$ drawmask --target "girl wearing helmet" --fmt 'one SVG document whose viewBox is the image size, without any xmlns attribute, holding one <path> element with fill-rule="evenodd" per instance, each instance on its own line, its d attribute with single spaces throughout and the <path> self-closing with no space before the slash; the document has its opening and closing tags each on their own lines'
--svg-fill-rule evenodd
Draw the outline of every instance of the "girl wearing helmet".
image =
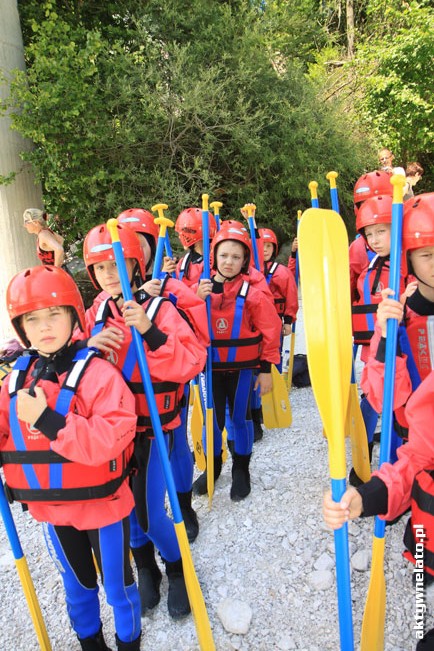
<svg viewBox="0 0 434 651">
<path fill-rule="evenodd" d="M 173 443 L 170 453 L 170 460 L 179 501 L 189 541 L 193 543 L 199 532 L 199 525 L 197 516 L 192 506 L 192 488 L 194 468 L 193 457 L 188 443 L 187 430 L 190 386 L 187 382 L 184 389 L 183 405 L 181 411 L 181 425 L 174 428 Z M 174 305 L 196 334 L 198 340 L 206 350 L 210 342 L 207 324 L 206 306 L 203 301 L 184 283 L 166 274 L 163 280 L 157 278 L 148 280 L 139 288 L 147 294 L 148 298 L 162 296 L 172 301 Z M 152 268 L 158 235 L 158 228 L 152 215 L 147 211 L 139 209 L 131 209 L 122 213 L 117 217 L 119 222 L 133 229 L 143 239 L 142 243 L 152 239 L 153 245 L 144 250 L 147 270 Z"/>
<path fill-rule="evenodd" d="M 357 181 L 354 187 L 354 210 L 356 217 L 363 202 L 374 197 L 385 195 L 392 197 L 393 189 L 390 181 L 391 175 L 383 171 L 372 171 L 361 176 Z M 367 245 L 365 239 L 359 235 L 349 246 L 351 295 L 353 301 L 357 301 L 357 282 L 359 277 L 372 260 L 375 254 Z"/>
<path fill-rule="evenodd" d="M 326 522 L 333 528 L 338 528 L 343 522 L 361 515 L 379 515 L 382 519 L 391 520 L 403 514 L 410 507 L 412 512 L 404 535 L 405 557 L 416 565 L 413 574 L 421 590 L 434 581 L 434 483 L 432 475 L 434 464 L 434 442 L 432 424 L 434 416 L 434 384 L 432 334 L 431 324 L 434 320 L 434 193 L 428 193 L 406 202 L 404 210 L 403 235 L 403 265 L 413 272 L 417 281 L 400 301 L 390 299 L 390 289 L 383 290 L 383 299 L 378 308 L 376 332 L 371 344 L 371 356 L 364 370 L 363 387 L 379 410 L 382 406 L 386 325 L 387 318 L 396 318 L 400 323 L 399 346 L 396 359 L 397 369 L 395 380 L 395 418 L 408 428 L 408 443 L 398 449 L 398 459 L 394 464 L 384 463 L 369 481 L 356 489 L 350 487 L 338 504 L 333 505 L 329 494 L 324 498 L 324 511 Z M 416 650 L 432 648 L 434 643 L 434 628 L 424 635 L 421 629 Z"/>
<path fill-rule="evenodd" d="M 37 235 L 36 246 L 37 255 L 43 265 L 62 267 L 65 258 L 63 246 L 64 238 L 51 230 L 47 225 L 47 213 L 39 209 L 31 208 L 25 210 L 23 216 L 24 226 L 28 233 Z"/>
<path fill-rule="evenodd" d="M 128 480 L 136 421 L 134 397 L 117 371 L 88 348 L 72 342 L 73 327 L 77 324 L 82 331 L 85 327 L 84 306 L 77 286 L 66 272 L 56 267 L 41 266 L 22 271 L 10 281 L 7 291 L 7 306 L 12 324 L 24 344 L 30 348 L 29 355 L 19 358 L 3 385 L 0 397 L 0 440 L 1 458 L 9 495 L 14 499 L 27 503 L 32 516 L 43 524 L 48 551 L 61 571 L 71 624 L 83 649 L 108 649 L 104 641 L 99 610 L 97 577 L 92 556 L 93 550 L 100 570 L 104 569 L 103 578 L 107 601 L 112 604 L 115 617 L 117 649 L 124 651 L 140 651 L 140 601 L 129 560 L 129 516 L 134 503 Z M 38 463 L 34 464 L 34 454 L 38 454 Z"/>
<path fill-rule="evenodd" d="M 95 286 L 103 291 L 86 313 L 86 336 L 90 336 L 88 344 L 98 347 L 120 370 L 136 397 L 137 429 L 134 451 L 138 471 L 132 476 L 132 486 L 135 502 L 135 509 L 131 517 L 131 547 L 137 567 L 142 610 L 143 615 L 160 602 L 161 572 L 154 558 L 154 543 L 164 560 L 169 581 L 168 605 L 169 613 L 176 620 L 188 614 L 190 609 L 183 573 L 181 556 L 172 520 L 168 516 L 165 509 L 165 482 L 151 425 L 150 416 L 138 365 L 133 352 L 130 327 L 134 326 L 142 336 L 158 409 L 168 446 L 171 442 L 173 429 L 180 424 L 180 403 L 183 393 L 183 385 L 202 370 L 206 359 L 206 352 L 190 327 L 181 316 L 171 301 L 161 297 L 151 298 L 142 290 L 138 290 L 137 282 L 142 283 L 145 275 L 145 259 L 137 234 L 123 224 L 117 225 L 135 300 L 124 302 L 109 232 L 105 224 L 92 229 L 86 236 L 84 244 L 84 260 L 90 277 Z"/>
<path fill-rule="evenodd" d="M 213 238 L 211 250 L 211 279 L 203 279 L 197 287 L 198 295 L 205 299 L 209 295 L 211 299 L 212 348 L 214 419 L 214 450 L 206 453 L 214 455 L 214 468 L 215 480 L 220 476 L 222 462 L 221 449 L 227 402 L 234 429 L 234 436 L 231 499 L 237 501 L 244 499 L 250 492 L 250 481 L 249 466 L 253 443 L 253 428 L 250 409 L 253 373 L 255 369 L 259 369 L 256 383 L 263 395 L 272 389 L 271 374 L 271 363 L 279 364 L 279 353 L 281 322 L 274 308 L 272 298 L 250 283 L 248 273 L 251 254 L 250 241 L 246 230 L 230 220 Z M 206 494 L 206 470 L 194 484 L 194 490 L 199 494 Z"/>
<path fill-rule="evenodd" d="M 203 237 L 202 226 L 202 211 L 196 207 L 190 207 L 182 211 L 177 218 L 175 225 L 175 229 L 184 248 L 187 252 L 176 265 L 176 277 L 185 283 L 189 286 L 195 285 L 199 280 L 203 271 L 203 246 L 202 241 Z M 209 211 L 209 232 L 211 240 L 217 232 L 217 226 L 213 214 Z M 168 271 L 173 271 L 169 267 Z"/>
</svg>

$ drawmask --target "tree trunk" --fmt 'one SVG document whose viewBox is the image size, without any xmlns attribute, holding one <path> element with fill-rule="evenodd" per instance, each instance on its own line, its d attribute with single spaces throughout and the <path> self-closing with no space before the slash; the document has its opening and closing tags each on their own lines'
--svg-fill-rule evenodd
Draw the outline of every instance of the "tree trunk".
<svg viewBox="0 0 434 651">
<path fill-rule="evenodd" d="M 42 194 L 41 187 L 35 184 L 35 180 L 30 166 L 20 159 L 20 152 L 31 148 L 31 142 L 24 140 L 17 132 L 10 130 L 10 118 L 3 115 L 0 119 L 0 174 L 6 176 L 13 172 L 17 173 L 13 182 L 7 185 L 0 185 L 0 237 L 1 245 L 0 284 L 0 341 L 14 335 L 5 308 L 5 297 L 7 285 L 12 276 L 23 268 L 37 264 L 35 249 L 35 237 L 28 235 L 23 227 L 22 215 L 25 209 L 31 207 L 42 207 Z M 16 0 L 0 0 L 0 69 L 7 77 L 13 69 L 25 69 L 23 42 Z M 6 83 L 0 86 L 0 100 L 8 95 L 9 91 Z"/>
<path fill-rule="evenodd" d="M 347 42 L 347 47 L 348 57 L 352 58 L 354 54 L 354 0 L 346 0 L 346 20 Z"/>
</svg>

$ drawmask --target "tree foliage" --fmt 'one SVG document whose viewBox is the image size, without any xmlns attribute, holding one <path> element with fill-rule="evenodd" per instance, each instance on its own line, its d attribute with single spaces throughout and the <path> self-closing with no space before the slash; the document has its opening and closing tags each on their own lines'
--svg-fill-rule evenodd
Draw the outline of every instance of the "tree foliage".
<svg viewBox="0 0 434 651">
<path fill-rule="evenodd" d="M 321 102 L 316 86 L 305 74 L 315 48 L 324 42 L 324 32 L 314 21 L 307 25 L 304 14 L 312 4 L 276 1 L 261 5 L 242 0 L 214 3 L 202 0 L 88 3 L 32 0 L 19 4 L 26 44 L 27 76 L 18 72 L 12 81 L 10 98 L 2 108 L 13 110 L 13 127 L 34 141 L 36 147 L 26 155 L 43 185 L 47 210 L 61 215 L 65 235 L 71 240 L 83 235 L 88 228 L 133 205 L 148 207 L 161 200 L 169 204 L 173 217 L 187 205 L 198 205 L 202 191 L 224 202 L 222 216 L 239 216 L 239 207 L 250 200 L 258 205 L 258 219 L 291 234 L 295 231 L 297 209 L 309 205 L 308 181 L 318 179 L 321 192 L 328 194 L 325 173 L 337 168 L 344 212 L 351 214 L 351 187 L 370 156 L 361 137 L 337 101 Z"/>
</svg>

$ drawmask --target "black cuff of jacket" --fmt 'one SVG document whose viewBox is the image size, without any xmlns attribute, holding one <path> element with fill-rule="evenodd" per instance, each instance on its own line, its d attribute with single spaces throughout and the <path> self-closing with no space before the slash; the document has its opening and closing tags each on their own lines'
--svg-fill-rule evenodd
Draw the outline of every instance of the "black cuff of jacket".
<svg viewBox="0 0 434 651">
<path fill-rule="evenodd" d="M 367 482 L 358 487 L 357 490 L 360 494 L 363 502 L 363 508 L 362 517 L 365 517 L 375 515 L 383 515 L 387 513 L 388 507 L 388 490 L 386 485 L 379 477 L 374 476 Z"/>
<path fill-rule="evenodd" d="M 292 253 L 291 251 L 291 258 L 296 259 L 297 255 L 297 251 L 293 251 Z"/>
<path fill-rule="evenodd" d="M 88 345 L 89 338 L 86 338 L 86 339 L 75 341 L 77 342 L 74 342 L 76 346 L 76 350 L 80 350 L 85 348 L 89 346 Z"/>
<path fill-rule="evenodd" d="M 263 373 L 271 373 L 271 362 L 265 361 L 266 360 L 261 360 L 260 363 L 260 372 Z"/>
<path fill-rule="evenodd" d="M 386 342 L 386 338 L 382 336 L 379 343 L 376 354 L 375 359 L 381 363 L 385 363 Z M 396 355 L 402 357 L 402 353 L 400 345 L 398 339 L 397 344 L 397 348 Z"/>
<path fill-rule="evenodd" d="M 292 317 L 288 315 L 284 315 L 283 322 L 287 325 L 291 325 L 293 321 Z"/>
<path fill-rule="evenodd" d="M 49 440 L 53 441 L 57 439 L 58 432 L 66 426 L 66 417 L 62 415 L 47 406 L 34 424 L 34 427 L 47 437 Z"/>
<path fill-rule="evenodd" d="M 157 349 L 166 343 L 168 336 L 163 332 L 154 324 L 152 324 L 151 328 L 142 335 L 142 339 L 146 342 L 151 350 L 155 350 Z"/>
</svg>

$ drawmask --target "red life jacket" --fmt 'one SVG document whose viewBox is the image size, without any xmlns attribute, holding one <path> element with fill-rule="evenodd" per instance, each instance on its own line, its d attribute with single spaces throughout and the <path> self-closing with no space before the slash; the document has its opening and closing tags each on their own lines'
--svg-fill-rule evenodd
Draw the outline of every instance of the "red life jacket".
<svg viewBox="0 0 434 651">
<path fill-rule="evenodd" d="M 196 262 L 192 261 L 192 252 L 189 250 L 177 264 L 176 273 L 178 280 L 182 281 L 189 287 L 199 282 L 203 271 L 203 258 Z"/>
<path fill-rule="evenodd" d="M 286 301 L 285 297 L 277 296 L 272 291 L 273 295 L 274 304 L 276 308 L 277 314 L 282 317 L 284 316 Z M 265 277 L 268 285 L 270 286 L 271 281 L 273 276 L 279 265 L 279 262 L 274 261 L 266 273 Z"/>
<path fill-rule="evenodd" d="M 54 266 L 55 258 L 54 251 L 52 250 L 47 251 L 40 248 L 39 244 L 39 240 L 37 239 L 36 249 L 38 257 L 42 264 L 48 266 Z M 47 230 L 52 233 L 51 229 L 45 228 L 42 230 Z"/>
<path fill-rule="evenodd" d="M 10 501 L 37 502 L 60 504 L 73 501 L 97 500 L 114 494 L 130 472 L 130 461 L 133 450 L 133 442 L 116 458 L 99 466 L 91 466 L 71 461 L 50 449 L 51 440 L 33 427 L 18 419 L 16 409 L 16 393 L 24 384 L 28 372 L 33 365 L 34 357 L 27 356 L 18 358 L 11 375 L 9 386 L 10 402 L 10 434 L 0 456 L 3 466 L 6 482 L 5 490 Z M 58 393 L 55 410 L 63 415 L 74 409 L 75 395 L 81 379 L 95 354 L 94 350 L 84 348 L 76 353 L 71 367 Z"/>
<path fill-rule="evenodd" d="M 152 428 L 152 424 L 139 367 L 129 329 L 122 320 L 115 324 L 129 337 L 125 340 L 130 341 L 130 346 L 122 346 L 120 350 L 111 353 L 106 358 L 118 367 L 131 391 L 135 397 L 137 418 L 137 427 L 139 431 Z M 176 417 L 181 409 L 181 400 L 183 396 L 183 384 L 168 382 L 152 382 L 157 407 L 163 429 L 170 429 L 169 425 Z M 92 329 L 93 336 L 102 330 L 108 318 L 112 313 L 111 307 L 113 300 L 109 297 L 100 303 L 95 318 L 95 323 Z M 163 301 L 169 300 L 162 297 L 154 297 L 149 300 L 145 310 L 149 320 L 153 323 Z"/>
<path fill-rule="evenodd" d="M 368 345 L 374 333 L 378 304 L 381 300 L 381 291 L 388 286 L 389 278 L 389 258 L 377 256 L 374 257 L 365 271 L 359 278 L 358 285 L 358 290 L 360 298 L 357 302 L 353 303 L 352 310 L 352 324 L 354 340 L 355 344 L 362 344 Z"/>
<path fill-rule="evenodd" d="M 424 380 L 434 368 L 434 316 L 422 316 L 417 314 L 408 307 L 406 309 L 406 329 L 414 359 L 420 375 L 421 380 Z"/>
<path fill-rule="evenodd" d="M 243 280 L 235 300 L 223 300 L 219 305 L 218 309 L 214 309 L 216 302 L 221 300 L 219 294 L 212 295 L 211 309 L 212 343 L 212 370 L 233 370 L 243 368 L 255 368 L 260 366 L 260 343 L 262 339 L 262 335 L 258 330 L 252 329 L 245 306 L 249 288 L 249 281 Z"/>
<path fill-rule="evenodd" d="M 404 543 L 408 550 L 403 553 L 407 559 L 418 567 L 423 563 L 424 570 L 434 576 L 434 469 L 431 470 L 422 470 L 415 477 L 412 489 L 411 500 L 411 509 L 412 515 L 408 522 L 404 536 Z"/>
</svg>

